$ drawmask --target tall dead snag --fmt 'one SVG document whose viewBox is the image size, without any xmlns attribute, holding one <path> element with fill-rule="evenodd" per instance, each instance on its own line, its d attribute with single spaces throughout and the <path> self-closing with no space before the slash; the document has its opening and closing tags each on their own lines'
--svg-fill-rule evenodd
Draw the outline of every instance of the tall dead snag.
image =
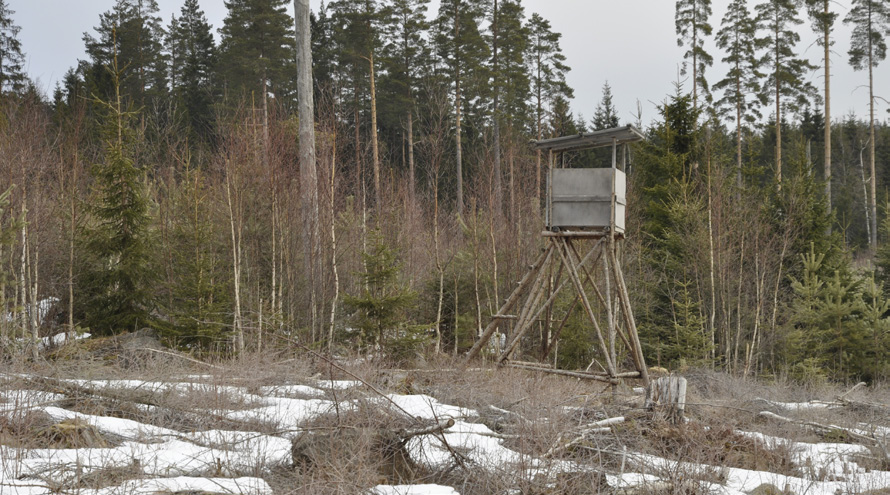
<svg viewBox="0 0 890 495">
<path fill-rule="evenodd" d="M 315 149 L 314 100 L 312 78 L 312 57 L 310 39 L 310 11 L 309 0 L 294 0 L 295 17 L 297 82 L 299 128 L 299 160 L 301 187 L 301 204 L 303 223 L 309 233 L 304 239 L 304 257 L 307 271 L 311 278 L 310 295 L 313 319 L 312 324 L 313 332 L 316 327 L 316 315 L 315 264 L 316 245 L 318 241 L 319 208 Z"/>
</svg>

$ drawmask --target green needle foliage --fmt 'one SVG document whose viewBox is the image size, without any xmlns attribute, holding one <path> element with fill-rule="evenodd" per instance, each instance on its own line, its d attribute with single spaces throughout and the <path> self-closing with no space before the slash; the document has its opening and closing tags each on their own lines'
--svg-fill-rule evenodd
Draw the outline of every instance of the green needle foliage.
<svg viewBox="0 0 890 495">
<path fill-rule="evenodd" d="M 400 266 L 396 252 L 385 243 L 379 231 L 375 231 L 370 234 L 368 252 L 363 253 L 364 271 L 356 274 L 359 278 L 362 289 L 357 295 L 348 295 L 344 297 L 345 304 L 353 310 L 353 324 L 359 332 L 357 346 L 364 349 L 385 347 L 389 344 L 399 345 L 405 339 L 412 340 L 417 331 L 406 325 L 408 311 L 412 308 L 416 297 L 414 292 L 401 286 L 399 282 L 399 272 Z"/>
<path fill-rule="evenodd" d="M 143 179 L 143 172 L 135 166 L 132 151 L 137 139 L 128 123 L 134 114 L 122 107 L 120 88 L 121 72 L 115 59 L 110 69 L 116 98 L 110 102 L 98 102 L 106 109 L 104 127 L 105 156 L 103 162 L 92 167 L 92 174 L 94 179 L 91 203 L 88 207 L 93 218 L 83 235 L 84 258 L 85 265 L 83 275 L 80 279 L 81 311 L 85 323 L 94 333 L 109 334 L 138 329 L 152 324 L 150 313 L 153 303 L 154 269 L 152 265 L 151 204 Z"/>
<path fill-rule="evenodd" d="M 12 20 L 13 11 L 8 7 L 6 0 L 0 0 L 0 95 L 10 92 L 17 93 L 25 89 L 26 78 L 24 72 L 24 56 L 18 36 L 20 29 Z"/>
</svg>

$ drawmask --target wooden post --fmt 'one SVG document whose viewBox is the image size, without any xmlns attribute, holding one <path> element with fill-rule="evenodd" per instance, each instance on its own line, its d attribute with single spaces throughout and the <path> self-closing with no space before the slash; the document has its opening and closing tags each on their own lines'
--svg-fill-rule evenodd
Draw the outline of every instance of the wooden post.
<svg viewBox="0 0 890 495">
<path fill-rule="evenodd" d="M 476 357 L 495 331 L 501 320 L 501 315 L 505 315 L 517 301 L 525 289 L 543 265 L 547 263 L 551 257 L 554 248 L 551 244 L 539 257 L 526 274 L 521 280 L 516 288 L 486 328 L 474 346 L 468 352 L 465 358 L 463 366 L 466 367 L 472 359 Z"/>
</svg>

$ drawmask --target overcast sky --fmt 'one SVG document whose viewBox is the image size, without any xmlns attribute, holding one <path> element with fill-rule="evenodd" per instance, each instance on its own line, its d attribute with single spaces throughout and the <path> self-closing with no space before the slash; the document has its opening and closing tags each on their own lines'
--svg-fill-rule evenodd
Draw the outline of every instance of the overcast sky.
<svg viewBox="0 0 890 495">
<path fill-rule="evenodd" d="M 571 69 L 567 82 L 576 90 L 572 110 L 590 120 L 599 101 L 603 83 L 608 79 L 613 91 L 615 104 L 623 123 L 635 120 L 636 100 L 642 103 L 644 125 L 656 117 L 655 105 L 673 92 L 673 82 L 677 80 L 683 50 L 677 46 L 673 20 L 675 2 L 671 0 L 522 0 L 528 17 L 534 11 L 551 21 L 554 30 L 563 34 L 562 47 Z M 100 13 L 111 9 L 115 0 L 6 0 L 14 12 L 14 20 L 21 28 L 20 36 L 27 59 L 27 71 L 49 95 L 57 82 L 78 58 L 86 58 L 81 35 L 98 24 Z M 851 112 L 866 118 L 868 109 L 867 72 L 854 72 L 848 65 L 849 29 L 839 22 L 834 46 L 832 90 L 832 112 L 836 119 Z M 821 50 L 807 20 L 800 28 L 802 41 L 797 49 L 817 65 L 821 60 Z M 199 0 L 217 36 L 226 12 L 223 0 Z M 726 70 L 719 61 L 723 56 L 709 38 L 707 48 L 718 63 L 707 71 L 709 82 L 717 81 Z M 885 62 L 875 72 L 877 94 L 890 83 L 890 62 Z M 164 18 L 168 21 L 172 13 L 178 13 L 183 0 L 157 0 Z M 712 24 L 716 31 L 725 12 L 728 0 L 714 0 Z M 821 70 L 810 75 L 811 81 L 822 91 Z M 851 0 L 839 0 L 835 5 L 844 16 Z M 886 104 L 879 101 L 879 119 L 887 118 Z M 437 10 L 438 0 L 433 0 L 431 14 Z M 321 0 L 311 0 L 314 8 L 318 8 Z"/>
</svg>

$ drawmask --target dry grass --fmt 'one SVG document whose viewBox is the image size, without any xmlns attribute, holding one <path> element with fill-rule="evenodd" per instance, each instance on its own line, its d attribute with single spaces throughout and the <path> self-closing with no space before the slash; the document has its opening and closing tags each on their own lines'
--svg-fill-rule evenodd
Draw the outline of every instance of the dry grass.
<svg viewBox="0 0 890 495">
<path fill-rule="evenodd" d="M 324 360 L 301 357 L 288 348 L 246 355 L 237 360 L 200 364 L 171 355 L 129 349 L 134 353 L 129 359 L 63 359 L 31 365 L 8 363 L 0 365 L 5 390 L 40 388 L 65 395 L 53 405 L 82 413 L 125 418 L 180 431 L 219 429 L 279 434 L 278 425 L 225 419 L 222 412 L 257 407 L 237 390 L 259 395 L 263 387 L 296 384 L 317 385 L 319 380 L 358 380 L 369 385 L 345 390 L 325 389 L 326 398 L 341 406 L 300 426 L 304 433 L 293 441 L 294 466 L 282 465 L 258 471 L 278 493 L 311 494 L 358 494 L 379 483 L 437 483 L 451 486 L 465 495 L 515 492 L 529 495 L 609 493 L 604 474 L 638 469 L 622 452 L 633 452 L 668 459 L 674 465 L 657 473 L 667 484 L 651 486 L 640 494 L 699 493 L 708 482 L 721 483 L 725 475 L 720 468 L 699 467 L 690 472 L 689 465 L 729 467 L 799 476 L 806 475 L 806 467 L 795 465 L 789 441 L 852 441 L 846 437 L 828 438 L 804 427 L 758 419 L 767 401 L 831 401 L 848 390 L 847 386 L 796 387 L 789 383 L 765 383 L 706 370 L 690 370 L 684 375 L 689 379 L 688 424 L 674 425 L 649 417 L 642 409 L 643 397 L 624 385 L 615 390 L 598 383 L 519 370 L 485 368 L 460 371 L 459 363 L 446 357 L 414 370 L 395 370 L 373 360 L 355 359 L 341 361 L 345 371 Z M 519 464 L 487 470 L 456 457 L 450 467 L 433 469 L 410 460 L 396 432 L 422 424 L 383 404 L 375 389 L 386 393 L 430 395 L 443 403 L 473 409 L 479 415 L 467 420 L 486 424 L 501 440 L 502 445 L 520 454 Z M 13 408 L 0 415 L 0 444 L 19 448 L 75 448 L 113 446 L 119 441 L 76 422 L 53 422 L 46 414 Z M 799 411 L 794 418 L 851 428 L 889 423 L 887 408 L 859 406 L 848 408 Z M 51 384 L 74 378 L 85 380 L 138 380 L 155 384 L 193 383 L 188 389 L 168 386 L 52 388 Z M 127 468 L 95 471 L 67 489 L 112 486 L 134 474 Z M 576 438 L 586 424 L 621 415 L 627 420 L 607 432 L 589 435 L 565 449 L 553 449 Z M 890 392 L 883 383 L 850 394 L 849 398 L 862 403 L 887 404 Z M 884 470 L 889 468 L 877 452 L 856 460 L 863 468 Z M 755 431 L 790 440 L 768 445 L 738 432 Z M 573 471 L 559 468 L 567 461 L 580 468 Z M 22 375 L 47 377 L 39 383 Z"/>
</svg>

